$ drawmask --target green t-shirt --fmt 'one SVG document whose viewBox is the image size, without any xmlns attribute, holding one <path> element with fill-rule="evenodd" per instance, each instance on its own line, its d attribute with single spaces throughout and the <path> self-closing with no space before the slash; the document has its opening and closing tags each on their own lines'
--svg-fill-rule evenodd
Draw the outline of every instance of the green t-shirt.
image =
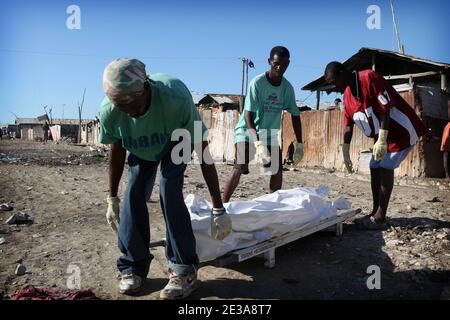
<svg viewBox="0 0 450 320">
<path fill-rule="evenodd" d="M 295 116 L 299 116 L 300 112 L 296 104 L 294 90 L 289 81 L 284 78 L 279 86 L 274 86 L 266 79 L 266 72 L 255 77 L 250 83 L 248 95 L 245 100 L 244 111 L 241 115 L 238 123 L 235 128 L 234 135 L 234 142 L 249 142 L 250 140 L 244 117 L 245 111 L 250 111 L 255 113 L 254 118 L 255 127 L 261 141 L 268 145 L 278 145 L 277 137 L 281 122 L 281 116 L 283 109 Z"/>
<path fill-rule="evenodd" d="M 189 132 L 192 144 L 207 140 L 206 134 L 207 130 L 201 119 L 188 89 L 182 81 L 164 74 L 148 74 L 151 90 L 151 99 L 149 111 L 137 118 L 133 118 L 115 108 L 108 98 L 104 98 L 101 105 L 100 120 L 100 142 L 104 144 L 112 144 L 121 140 L 124 148 L 139 158 L 150 161 L 160 161 L 177 141 L 171 141 L 172 132 L 177 129 L 185 129 Z"/>
</svg>

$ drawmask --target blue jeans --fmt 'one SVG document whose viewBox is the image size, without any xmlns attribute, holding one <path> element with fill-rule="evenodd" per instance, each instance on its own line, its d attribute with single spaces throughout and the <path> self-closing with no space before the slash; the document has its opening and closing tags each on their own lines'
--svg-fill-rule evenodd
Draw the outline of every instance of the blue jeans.
<svg viewBox="0 0 450 320">
<path fill-rule="evenodd" d="M 184 172 L 186 168 L 186 164 L 175 165 L 171 160 L 169 151 L 164 158 L 159 162 L 146 161 L 138 158 L 131 153 L 128 158 L 128 181 L 124 197 L 123 206 L 120 216 L 120 220 L 118 246 L 123 255 L 117 260 L 117 266 L 121 273 L 132 273 L 145 278 L 148 274 L 151 261 L 153 257 L 149 250 L 150 234 L 149 218 L 146 201 L 146 195 L 149 190 L 149 183 L 151 192 L 157 171 L 158 164 L 161 163 L 160 176 L 160 201 L 166 226 L 166 257 L 169 263 L 169 267 L 178 275 L 186 275 L 194 272 L 199 263 L 196 251 L 196 244 L 189 213 L 184 201 L 183 192 Z"/>
</svg>

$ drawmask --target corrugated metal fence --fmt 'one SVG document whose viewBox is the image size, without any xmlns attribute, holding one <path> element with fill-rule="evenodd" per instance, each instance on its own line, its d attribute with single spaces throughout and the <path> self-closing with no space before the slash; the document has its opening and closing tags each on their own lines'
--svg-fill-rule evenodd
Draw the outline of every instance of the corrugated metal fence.
<svg viewBox="0 0 450 320">
<path fill-rule="evenodd" d="M 343 143 L 343 133 L 344 129 L 343 112 L 339 110 L 323 110 L 311 112 L 302 112 L 301 117 L 302 129 L 304 144 L 304 158 L 299 166 L 312 167 L 321 167 L 330 169 L 343 170 L 343 159 L 340 145 Z M 224 112 L 213 112 L 207 109 L 200 109 L 199 112 L 209 131 L 210 152 L 216 161 L 233 161 L 235 152 L 233 140 L 234 128 L 239 119 L 239 114 L 236 110 Z M 367 138 L 361 131 L 355 128 L 352 140 L 350 152 L 354 167 L 359 173 L 370 174 L 369 165 L 373 143 L 372 139 Z M 411 177 L 417 177 L 424 176 L 425 170 L 425 163 L 423 155 L 423 140 L 414 149 L 396 172 L 400 176 L 407 175 Z M 282 141 L 283 159 L 287 159 L 289 155 L 289 146 L 296 142 L 290 114 L 285 112 L 282 118 Z M 415 97 L 406 95 L 403 97 L 413 105 L 409 100 Z"/>
</svg>

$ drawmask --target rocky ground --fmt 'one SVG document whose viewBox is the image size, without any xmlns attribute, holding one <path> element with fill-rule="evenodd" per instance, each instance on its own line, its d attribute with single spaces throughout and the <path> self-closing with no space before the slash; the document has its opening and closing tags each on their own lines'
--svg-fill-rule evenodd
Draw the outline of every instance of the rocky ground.
<svg viewBox="0 0 450 320">
<path fill-rule="evenodd" d="M 261 260 L 257 258 L 223 268 L 208 266 L 199 269 L 200 288 L 192 295 L 192 299 L 240 298 L 257 299 L 450 299 L 450 190 L 448 181 L 436 179 L 411 179 L 399 178 L 395 187 L 389 209 L 392 228 L 386 231 L 364 231 L 351 222 L 346 223 L 342 238 L 326 231 L 317 233 L 277 249 L 275 269 L 266 269 Z M 91 289 L 98 297 L 106 299 L 158 299 L 160 291 L 167 282 L 167 266 L 162 248 L 151 249 L 155 257 L 152 263 L 144 292 L 132 297 L 120 295 L 117 290 L 117 272 L 114 262 L 119 255 L 114 234 L 105 221 L 107 189 L 107 158 L 103 149 L 75 145 L 2 140 L 0 144 L 0 204 L 10 202 L 14 209 L 10 211 L 0 211 L 0 296 L 7 297 L 29 284 L 40 287 L 52 287 L 60 291 L 67 290 L 73 272 L 80 272 L 81 289 Z M 361 216 L 371 211 L 370 177 L 316 169 L 302 169 L 284 172 L 284 189 L 300 186 L 316 187 L 324 184 L 331 188 L 333 197 L 341 195 L 352 201 L 353 207 L 362 209 Z M 268 178 L 259 176 L 254 167 L 249 176 L 243 177 L 233 199 L 250 199 L 268 192 Z M 193 192 L 208 199 L 208 193 L 198 165 L 188 165 L 185 177 L 185 195 Z M 155 241 L 164 237 L 165 229 L 158 198 L 158 183 L 149 205 L 152 237 Z M 379 266 L 381 274 L 381 288 L 372 290 L 367 287 L 368 267 L 374 265 Z M 7 218 L 20 210 L 33 217 L 34 224 L 10 225 L 6 223 Z M 221 185 L 224 185 L 231 167 L 224 164 L 217 166 Z M 16 275 L 17 264 L 27 267 L 23 275 Z M 126 172 L 120 189 L 123 193 L 126 178 Z"/>
</svg>

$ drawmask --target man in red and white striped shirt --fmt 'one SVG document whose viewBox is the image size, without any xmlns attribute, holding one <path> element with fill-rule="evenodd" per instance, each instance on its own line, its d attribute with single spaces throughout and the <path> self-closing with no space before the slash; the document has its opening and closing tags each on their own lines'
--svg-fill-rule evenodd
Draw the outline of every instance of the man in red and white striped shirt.
<svg viewBox="0 0 450 320">
<path fill-rule="evenodd" d="M 384 78 L 383 76 L 371 70 L 355 71 L 351 72 L 338 62 L 330 62 L 325 69 L 325 77 L 328 84 L 335 85 L 336 90 L 344 95 L 344 118 L 345 128 L 343 149 L 344 161 L 348 170 L 353 171 L 349 153 L 349 148 L 352 137 L 354 124 L 360 128 L 366 136 L 373 138 L 375 141 L 372 158 L 370 164 L 373 201 L 373 209 L 367 220 L 367 226 L 374 229 L 387 229 L 386 217 L 388 205 L 394 182 L 394 171 L 407 156 L 422 135 L 426 134 L 426 128 L 413 109 Z"/>
</svg>

